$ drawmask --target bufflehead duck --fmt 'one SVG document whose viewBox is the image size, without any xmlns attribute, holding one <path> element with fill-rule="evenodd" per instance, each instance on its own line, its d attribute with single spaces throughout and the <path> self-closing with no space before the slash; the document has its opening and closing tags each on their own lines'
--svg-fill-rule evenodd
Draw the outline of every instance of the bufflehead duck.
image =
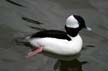
<svg viewBox="0 0 108 71">
<path fill-rule="evenodd" d="M 70 15 L 66 20 L 65 28 L 66 32 L 58 30 L 50 30 L 40 31 L 31 35 L 31 36 L 26 37 L 27 41 L 34 47 L 33 50 L 34 51 L 29 52 L 27 55 L 28 58 L 33 56 L 44 51 L 48 52 L 49 53 L 61 56 L 74 56 L 80 53 L 80 52 L 82 48 L 82 43 L 83 45 L 82 39 L 79 34 L 78 34 L 81 29 L 86 28 L 89 30 L 91 30 L 91 29 L 87 27 L 84 20 L 81 16 L 77 15 Z M 60 58 L 59 56 L 58 58 Z"/>
</svg>

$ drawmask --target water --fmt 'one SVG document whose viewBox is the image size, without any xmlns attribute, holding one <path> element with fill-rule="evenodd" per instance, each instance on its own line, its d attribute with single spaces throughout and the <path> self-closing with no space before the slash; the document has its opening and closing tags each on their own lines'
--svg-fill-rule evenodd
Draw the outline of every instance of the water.
<svg viewBox="0 0 108 71">
<path fill-rule="evenodd" d="M 56 71 L 54 70 L 59 71 L 108 71 L 108 47 L 107 49 L 108 43 L 108 37 L 107 39 L 108 33 L 108 15 L 107 11 L 108 5 L 108 1 L 106 0 L 82 0 L 84 1 L 78 0 L 6 0 L 0 0 L 0 43 L 0 71 Z M 87 25 L 92 28 L 92 31 L 90 32 L 83 30 L 80 32 L 81 37 L 82 36 L 84 43 L 84 49 L 81 53 L 81 55 L 78 59 L 71 61 L 65 62 L 67 61 L 60 61 L 56 59 L 45 56 L 41 54 L 40 54 L 36 56 L 31 59 L 26 59 L 25 56 L 29 50 L 29 48 L 22 45 L 17 45 L 14 40 L 14 38 L 17 36 L 18 37 L 22 36 L 26 34 L 27 35 L 40 30 L 53 29 L 64 30 L 65 19 L 71 14 L 77 14 L 82 16 L 85 18 L 86 22 Z M 44 24 L 37 24 L 32 20 L 37 20 Z M 26 18 L 26 20 L 25 20 L 22 18 Z M 10 1 L 14 1 L 15 2 L 10 2 Z M 35 28 L 35 29 L 32 28 L 36 27 Z"/>
</svg>

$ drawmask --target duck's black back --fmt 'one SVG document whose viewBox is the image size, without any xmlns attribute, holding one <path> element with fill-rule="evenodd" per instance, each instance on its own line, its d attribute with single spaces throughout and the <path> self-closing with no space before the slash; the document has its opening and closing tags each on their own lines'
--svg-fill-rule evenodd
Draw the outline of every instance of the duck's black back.
<svg viewBox="0 0 108 71">
<path fill-rule="evenodd" d="M 41 31 L 36 33 L 31 36 L 31 38 L 43 38 L 48 37 L 61 39 L 71 40 L 71 38 L 67 36 L 67 33 L 63 31 L 55 30 L 44 30 L 46 31 Z"/>
</svg>

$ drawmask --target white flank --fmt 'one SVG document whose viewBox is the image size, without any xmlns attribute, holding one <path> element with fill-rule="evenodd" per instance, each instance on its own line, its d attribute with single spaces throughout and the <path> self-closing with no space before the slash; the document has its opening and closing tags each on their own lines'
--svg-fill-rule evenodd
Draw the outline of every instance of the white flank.
<svg viewBox="0 0 108 71">
<path fill-rule="evenodd" d="M 46 37 L 48 38 L 39 38 L 31 39 L 30 42 L 33 46 L 38 47 L 42 46 L 46 52 L 47 51 L 48 51 L 55 54 L 64 55 L 73 55 L 79 53 L 82 47 L 82 40 L 80 36 L 78 35 L 75 37 L 71 37 L 72 39 L 72 41 L 65 40 L 61 39 L 52 38 Z"/>
</svg>

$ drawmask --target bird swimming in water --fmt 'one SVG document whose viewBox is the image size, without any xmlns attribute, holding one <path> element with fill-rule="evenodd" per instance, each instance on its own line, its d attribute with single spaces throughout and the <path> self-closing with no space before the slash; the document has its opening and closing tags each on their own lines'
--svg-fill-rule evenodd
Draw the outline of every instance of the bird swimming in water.
<svg viewBox="0 0 108 71">
<path fill-rule="evenodd" d="M 32 51 L 28 53 L 26 57 L 29 58 L 36 55 L 36 54 L 44 52 L 47 52 L 56 56 L 53 56 L 59 59 L 67 59 L 73 56 L 77 56 L 80 52 L 82 48 L 83 43 L 82 39 L 79 34 L 79 31 L 83 29 L 84 28 L 89 29 L 87 30 L 92 30 L 88 27 L 87 27 L 83 18 L 84 17 L 82 17 L 78 15 L 70 15 L 66 20 L 65 28 L 66 32 L 58 30 L 48 30 L 40 31 L 31 35 L 26 37 L 27 42 L 31 45 L 33 46 Z"/>
</svg>

